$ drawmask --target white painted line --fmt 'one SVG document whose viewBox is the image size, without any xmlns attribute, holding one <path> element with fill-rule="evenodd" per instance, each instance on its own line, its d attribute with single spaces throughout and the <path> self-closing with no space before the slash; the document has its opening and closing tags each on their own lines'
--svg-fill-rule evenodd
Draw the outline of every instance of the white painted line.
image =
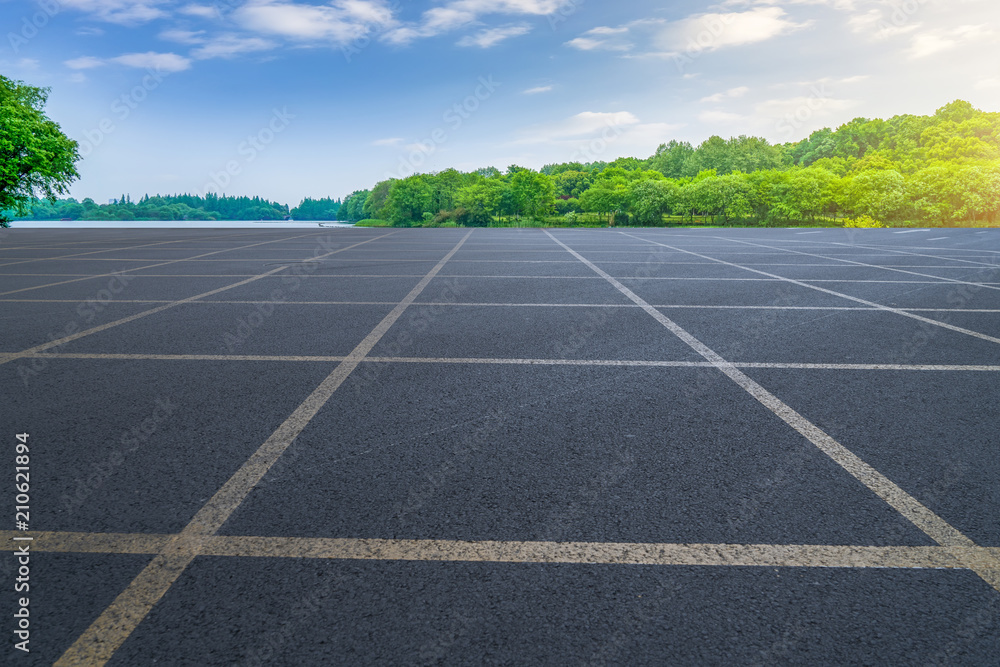
<svg viewBox="0 0 1000 667">
<path fill-rule="evenodd" d="M 809 232 L 797 232 L 796 234 L 800 235 L 811 234 L 818 234 L 823 232 L 817 231 L 811 231 Z"/>
<path fill-rule="evenodd" d="M 947 237 L 937 237 L 930 239 L 926 239 L 926 241 L 933 241 L 942 240 L 946 240 L 949 238 Z"/>
<path fill-rule="evenodd" d="M 897 234 L 905 234 L 919 232 L 925 232 L 929 230 L 921 229 L 913 229 L 915 230 L 897 231 L 892 233 Z"/>
<path fill-rule="evenodd" d="M 66 651 L 55 664 L 65 666 L 82 664 L 104 665 L 198 555 L 208 539 L 215 534 L 348 377 L 471 235 L 471 230 L 434 267 L 316 388 L 204 505 L 178 535 L 174 536 L 164 548 L 117 597 Z"/>
<path fill-rule="evenodd" d="M 78 258 L 83 259 L 82 255 L 92 255 L 110 251 L 106 249 L 101 249 L 84 253 L 80 253 L 55 257 L 37 258 L 29 258 L 9 263 L 0 264 L 1 267 L 40 261 L 49 261 L 73 258 Z M 120 247 L 113 247 L 112 250 L 126 250 L 171 244 L 181 243 L 190 239 L 179 239 L 181 240 L 165 241 L 132 246 Z M 232 238 L 228 235 L 220 235 L 205 238 Z M 251 235 L 248 233 L 240 233 L 234 235 L 241 237 Z M 105 258 L 85 258 L 95 261 L 101 261 Z M 128 242 L 129 238 L 120 240 Z"/>
<path fill-rule="evenodd" d="M 945 283 L 966 285 L 991 289 L 1000 289 L 996 283 L 967 281 L 927 274 L 919 272 L 864 263 L 852 260 L 832 258 L 828 256 L 796 250 L 777 248 L 764 244 L 754 243 L 747 241 L 738 242 L 755 247 L 781 250 L 785 252 L 804 256 L 831 259 L 851 265 L 885 270 L 893 272 L 934 279 L 931 284 Z M 1000 272 L 1000 265 L 995 265 L 995 269 Z M 826 282 L 828 281 L 813 280 L 812 282 Z M 890 282 L 905 282 L 903 281 L 886 281 Z M 913 284 L 920 284 L 919 280 Z"/>
<path fill-rule="evenodd" d="M 16 359 L 59 346 L 77 339 L 155 314 L 160 312 L 238 287 L 242 286 L 284 270 L 288 266 L 282 266 L 254 277 L 200 294 L 164 304 L 160 306 L 62 337 L 33 347 L 15 354 L 8 355 L 0 359 L 0 366 Z M 357 246 L 390 236 L 392 232 L 331 252 L 326 255 L 334 254 Z"/>
<path fill-rule="evenodd" d="M 962 558 L 955 557 L 957 549 L 937 546 L 887 546 L 743 544 L 609 543 L 581 542 L 420 540 L 356 538 L 313 538 L 215 535 L 205 539 L 201 554 L 220 557 L 296 558 L 389 561 L 481 562 L 498 563 L 563 563 L 617 565 L 735 567 L 895 568 L 902 569 L 968 569 Z M 61 553 L 160 554 L 175 536 L 162 534 L 97 533 L 38 531 L 32 549 L 39 552 Z M 962 548 L 965 559 L 992 557 L 990 548 Z M 11 535 L 12 531 L 0 531 L 0 543 L 26 538 Z"/>
<path fill-rule="evenodd" d="M 154 268 L 178 263 L 188 260 L 170 260 L 146 266 L 129 269 L 124 269 L 119 271 L 90 276 L 83 278 L 78 278 L 24 288 L 12 290 L 4 292 L 0 292 L 0 296 L 2 296 L 66 284 L 101 278 L 114 276 L 140 270 Z M 256 243 L 239 247 L 220 250 L 195 256 L 201 257 L 250 248 L 277 242 L 279 240 Z M 310 237 L 314 237 L 319 234 L 314 233 L 302 234 L 290 238 Z"/>
<path fill-rule="evenodd" d="M 718 369 L 778 417 L 811 442 L 845 470 L 901 514 L 941 546 L 976 547 L 974 542 L 897 485 L 767 390 L 688 332 L 654 308 L 618 281 L 558 239 L 546 230 L 547 234 L 574 256 L 604 278 L 705 359 L 715 364 Z M 969 562 L 969 567 L 1000 592 L 1000 579 L 994 569 Z M 644 241 L 641 237 L 625 234 Z"/>
<path fill-rule="evenodd" d="M 763 275 L 783 280 L 789 283 L 798 285 L 869 306 L 883 311 L 897 314 L 926 323 L 991 342 L 1000 344 L 1000 338 L 998 338 L 931 319 L 920 316 L 906 310 L 886 306 L 824 288 L 797 280 L 786 278 L 719 259 L 710 257 L 689 251 L 683 251 L 702 258 L 711 259 L 719 263 L 740 268 Z M 647 241 L 653 244 L 664 245 L 654 241 Z"/>
</svg>

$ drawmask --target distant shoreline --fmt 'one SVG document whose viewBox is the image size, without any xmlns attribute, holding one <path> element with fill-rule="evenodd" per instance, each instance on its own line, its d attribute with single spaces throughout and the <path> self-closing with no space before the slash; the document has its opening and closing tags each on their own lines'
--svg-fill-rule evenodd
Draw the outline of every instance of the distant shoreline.
<svg viewBox="0 0 1000 667">
<path fill-rule="evenodd" d="M 296 228 L 353 228 L 353 224 L 340 221 L 184 221 L 171 220 L 155 221 L 107 221 L 87 220 L 65 221 L 41 221 L 15 220 L 10 223 L 12 229 L 30 229 L 53 228 L 65 229 L 74 228 L 102 228 L 125 229 L 151 228 L 164 229 L 198 229 L 279 228 L 283 229 Z"/>
</svg>

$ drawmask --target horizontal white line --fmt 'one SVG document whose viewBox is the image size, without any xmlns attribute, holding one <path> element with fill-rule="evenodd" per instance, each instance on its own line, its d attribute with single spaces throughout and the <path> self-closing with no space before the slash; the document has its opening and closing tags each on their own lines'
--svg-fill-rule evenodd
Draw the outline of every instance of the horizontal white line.
<svg viewBox="0 0 1000 667">
<path fill-rule="evenodd" d="M 367 357 L 359 363 L 398 364 L 500 365 L 578 366 L 615 367 L 688 368 L 715 368 L 715 363 L 704 361 L 641 360 L 602 360 L 535 358 L 447 358 L 419 357 Z M 195 361 L 338 363 L 347 357 L 336 356 L 282 355 L 230 355 L 91 353 L 46 353 L 42 352 L 24 356 L 30 358 L 90 360 Z M 900 371 L 1000 372 L 1000 365 L 940 365 L 801 363 L 767 362 L 732 362 L 733 367 L 755 369 Z"/>
<path fill-rule="evenodd" d="M 984 547 L 744 544 L 610 543 L 584 542 L 417 540 L 357 538 L 318 538 L 211 535 L 199 541 L 199 553 L 203 556 L 358 560 L 511 563 L 571 563 L 585 565 L 618 565 L 740 567 L 888 568 L 897 569 L 969 569 L 971 563 L 995 563 L 1000 549 Z M 158 554 L 170 549 L 176 536 L 163 534 L 56 532 L 35 532 L 34 551 L 59 553 Z M 0 531 L 0 543 L 11 540 L 13 531 Z"/>
<path fill-rule="evenodd" d="M 441 280 L 456 279 L 491 280 L 600 280 L 600 276 L 525 275 L 441 274 L 437 278 Z M 781 278 L 692 277 L 680 276 L 653 276 L 645 277 L 615 276 L 622 281 L 735 282 L 786 282 Z M 943 277 L 939 280 L 872 280 L 841 278 L 798 278 L 801 282 L 814 283 L 850 283 L 873 284 L 925 284 L 929 285 L 954 284 L 953 280 Z M 415 274 L 313 274 L 301 278 L 302 280 L 375 279 L 417 279 L 423 276 Z M 204 275 L 181 275 L 128 273 L 130 278 L 181 279 L 216 279 L 223 280 L 252 277 L 258 274 Z M 88 277 L 84 274 L 54 274 L 50 277 L 63 277 L 80 276 L 86 279 L 95 280 L 110 277 L 105 274 Z M 1000 282 L 972 282 L 962 281 L 962 284 L 977 286 L 998 286 Z M 288 276 L 278 273 L 260 281 L 264 282 L 278 280 L 287 280 Z M 39 285 L 37 289 L 61 287 L 57 285 Z M 889 268 L 887 267 L 864 267 L 868 268 Z"/>
<path fill-rule="evenodd" d="M 631 303 L 618 304 L 596 303 L 507 303 L 485 302 L 413 302 L 412 307 L 425 306 L 438 307 L 475 308 L 607 308 L 634 309 L 640 307 Z M 809 311 L 883 311 L 883 308 L 864 306 L 789 306 L 755 305 L 655 304 L 651 307 L 662 309 L 748 310 Z M 263 305 L 286 306 L 395 306 L 398 302 L 390 301 L 291 301 L 275 302 L 263 300 L 221 300 L 200 299 L 190 301 L 185 304 L 210 305 Z M 971 313 L 1000 313 L 1000 309 L 974 309 L 934 307 L 930 308 L 905 308 L 899 309 L 909 312 Z M 0 303 L 81 303 L 81 299 L 10 299 L 0 298 Z M 136 303 L 140 304 L 172 303 L 176 300 L 162 299 L 158 300 L 124 299 L 115 299 L 112 303 L 121 304 Z"/>
</svg>

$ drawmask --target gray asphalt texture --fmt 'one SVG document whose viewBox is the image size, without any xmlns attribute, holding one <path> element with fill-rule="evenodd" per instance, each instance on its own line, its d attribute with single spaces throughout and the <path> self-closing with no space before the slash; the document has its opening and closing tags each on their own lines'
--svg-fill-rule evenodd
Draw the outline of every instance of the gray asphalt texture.
<svg viewBox="0 0 1000 667">
<path fill-rule="evenodd" d="M 932 547 L 927 536 L 716 368 L 572 362 L 702 362 L 703 357 L 541 230 L 475 230 L 296 438 L 218 532 L 226 536 L 436 540 Z M 31 433 L 31 530 L 88 533 L 177 534 L 333 370 L 441 260 L 470 232 L 462 229 L 14 230 L 0 232 L 0 355 L 16 353 L 95 327 L 107 327 L 29 356 L 0 363 L 3 438 L 13 456 L 14 433 Z M 387 561 L 199 555 L 114 654 L 111 665 L 546 664 L 768 665 L 775 664 L 1000 664 L 1000 594 L 970 570 Z M 554 230 L 552 234 L 730 362 L 768 364 L 744 372 L 982 547 L 1000 547 L 1000 373 L 974 370 L 883 370 L 779 368 L 775 364 L 999 365 L 1000 344 L 971 334 L 1000 337 L 1000 233 L 990 230 L 620 230 Z M 0 556 L 0 614 L 7 618 L 1 655 L 11 664 L 42 665 L 54 662 L 152 560 L 151 554 L 34 552 L 32 556 L 32 653 L 12 648 L 15 557 Z M 153 355 L 312 357 L 291 359 L 157 358 Z M 898 309 L 968 330 L 953 331 L 878 307 Z"/>
</svg>

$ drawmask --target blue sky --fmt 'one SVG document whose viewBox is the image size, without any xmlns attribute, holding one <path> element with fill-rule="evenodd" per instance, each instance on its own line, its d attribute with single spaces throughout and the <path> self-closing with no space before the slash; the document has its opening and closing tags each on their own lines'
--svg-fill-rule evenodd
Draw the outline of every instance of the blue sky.
<svg viewBox="0 0 1000 667">
<path fill-rule="evenodd" d="M 295 206 L 304 197 L 341 196 L 385 178 L 454 167 L 464 170 L 514 164 L 536 168 L 550 162 L 645 157 L 670 138 L 699 142 L 711 135 L 755 134 L 773 141 L 795 141 L 822 127 L 838 125 L 853 118 L 928 113 L 959 97 L 987 110 L 1000 111 L 1000 4 L 993 0 L 724 0 L 720 3 L 574 0 L 312 0 L 0 0 L 5 35 L 0 52 L 0 74 L 52 89 L 47 112 L 85 153 L 72 195 L 103 200 L 123 194 L 223 191 L 229 194 L 257 194 Z"/>
</svg>

